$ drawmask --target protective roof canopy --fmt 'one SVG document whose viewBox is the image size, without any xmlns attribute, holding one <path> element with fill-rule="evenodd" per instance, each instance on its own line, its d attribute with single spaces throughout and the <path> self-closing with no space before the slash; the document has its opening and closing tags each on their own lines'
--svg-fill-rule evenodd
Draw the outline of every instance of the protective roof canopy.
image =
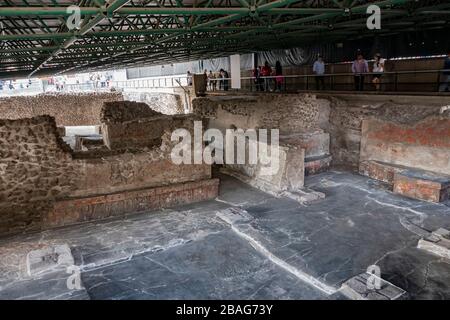
<svg viewBox="0 0 450 320">
<path fill-rule="evenodd" d="M 59 74 L 63 73 L 167 63 L 279 48 L 293 47 L 316 41 L 334 41 L 378 35 L 386 35 L 427 29 L 440 29 L 449 27 L 450 5 L 449 0 L 393 0 L 375 1 L 353 0 L 275 0 L 60 0 L 3 0 L 0 9 L 0 77 L 20 77 Z M 380 30 L 368 30 L 366 24 L 368 6 L 375 4 L 381 8 L 382 26 Z M 79 24 L 74 28 L 75 22 L 79 11 Z M 77 6 L 78 10 L 69 6 Z"/>
</svg>

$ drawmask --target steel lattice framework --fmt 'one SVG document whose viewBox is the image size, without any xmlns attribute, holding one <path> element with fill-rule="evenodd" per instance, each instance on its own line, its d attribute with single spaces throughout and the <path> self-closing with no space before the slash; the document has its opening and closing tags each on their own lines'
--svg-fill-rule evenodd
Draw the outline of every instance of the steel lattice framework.
<svg viewBox="0 0 450 320">
<path fill-rule="evenodd" d="M 331 41 L 369 36 L 393 34 L 420 30 L 449 28 L 450 1 L 402 0 L 369 1 L 359 0 L 208 0 L 7 0 L 3 0 L 0 9 L 0 77 L 25 77 L 108 68 L 137 66 L 145 64 L 156 64 L 228 55 L 232 53 L 291 47 L 314 41 L 326 39 Z M 370 30 L 366 28 L 367 6 L 377 4 L 382 10 L 382 30 Z M 67 21 L 72 13 L 66 9 L 72 5 L 79 6 L 81 15 L 81 24 L 78 29 L 68 30 Z"/>
</svg>

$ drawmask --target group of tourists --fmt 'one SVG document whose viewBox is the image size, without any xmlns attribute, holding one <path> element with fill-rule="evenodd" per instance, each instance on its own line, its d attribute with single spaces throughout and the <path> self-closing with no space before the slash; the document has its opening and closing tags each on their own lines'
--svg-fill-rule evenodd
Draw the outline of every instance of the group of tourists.
<svg viewBox="0 0 450 320">
<path fill-rule="evenodd" d="M 356 58 L 352 64 L 351 69 L 354 76 L 354 87 L 356 91 L 364 91 L 365 76 L 370 72 L 372 73 L 372 82 L 374 86 L 376 91 L 380 91 L 380 81 L 383 74 L 385 70 L 385 60 L 380 53 L 375 53 L 371 71 L 369 68 L 369 64 L 367 60 L 365 60 L 361 51 L 357 51 Z M 313 65 L 313 72 L 316 76 L 315 75 L 316 89 L 319 90 L 325 90 L 325 63 L 322 56 L 318 55 L 317 59 Z"/>
<path fill-rule="evenodd" d="M 385 67 L 386 59 L 383 58 L 380 53 L 376 53 L 373 58 L 373 62 L 370 68 L 368 61 L 364 57 L 361 51 L 357 51 L 356 58 L 351 65 L 351 69 L 354 76 L 354 87 L 355 91 L 363 91 L 365 82 L 366 76 L 371 76 L 371 81 L 376 91 L 381 91 L 381 79 L 385 71 Z M 325 90 L 325 63 L 321 55 L 319 55 L 313 65 L 313 73 L 315 74 L 316 90 Z M 446 92 L 450 91 L 450 52 L 444 61 L 442 76 L 439 85 L 439 92 Z"/>
<path fill-rule="evenodd" d="M 274 70 L 269 64 L 266 60 L 264 64 L 265 65 L 256 67 L 253 71 L 253 80 L 257 91 L 277 91 L 277 92 L 281 91 L 283 86 L 284 80 L 282 68 L 280 61 L 276 61 Z"/>
<path fill-rule="evenodd" d="M 355 91 L 363 91 L 366 83 L 366 79 L 369 78 L 375 91 L 381 91 L 381 80 L 385 72 L 386 59 L 379 53 L 374 54 L 373 59 L 370 63 L 364 57 L 362 52 L 358 49 L 355 59 L 351 65 L 351 71 L 353 75 Z M 283 75 L 283 69 L 280 61 L 277 60 L 273 69 L 267 60 L 264 65 L 256 67 L 252 71 L 252 80 L 257 91 L 272 91 L 279 92 L 285 89 L 285 79 Z M 209 91 L 223 90 L 227 91 L 229 88 L 230 77 L 228 72 L 221 68 L 217 74 L 211 71 L 204 70 L 204 74 L 207 82 L 207 87 Z M 324 90 L 327 88 L 325 78 L 327 76 L 326 69 L 326 65 L 322 55 L 318 54 L 316 59 L 312 66 L 312 71 L 314 75 L 316 90 Z M 444 65 L 441 74 L 442 76 L 439 85 L 439 91 L 444 92 L 450 91 L 450 52 L 444 61 Z M 192 75 L 188 70 L 188 84 L 192 86 Z"/>
<path fill-rule="evenodd" d="M 220 69 L 218 73 L 213 73 L 212 69 L 209 72 L 205 69 L 203 74 L 205 78 L 207 85 L 207 89 L 210 91 L 215 91 L 219 90 L 228 91 L 230 87 L 229 80 L 230 82 L 230 77 L 229 73 L 225 70 L 224 69 Z M 193 76 L 191 72 L 187 70 L 187 80 L 188 86 L 192 86 L 192 80 Z"/>
</svg>

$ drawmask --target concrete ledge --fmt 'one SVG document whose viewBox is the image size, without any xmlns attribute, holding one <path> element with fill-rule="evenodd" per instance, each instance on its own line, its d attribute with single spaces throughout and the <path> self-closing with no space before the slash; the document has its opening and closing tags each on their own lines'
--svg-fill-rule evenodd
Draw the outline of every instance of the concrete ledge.
<svg viewBox="0 0 450 320">
<path fill-rule="evenodd" d="M 43 229 L 68 225 L 116 216 L 122 216 L 133 213 L 185 204 L 207 200 L 217 197 L 219 185 L 219 179 L 211 179 L 146 189 L 127 191 L 112 194 L 97 196 L 62 200 L 55 203 L 50 211 L 42 217 Z"/>
</svg>

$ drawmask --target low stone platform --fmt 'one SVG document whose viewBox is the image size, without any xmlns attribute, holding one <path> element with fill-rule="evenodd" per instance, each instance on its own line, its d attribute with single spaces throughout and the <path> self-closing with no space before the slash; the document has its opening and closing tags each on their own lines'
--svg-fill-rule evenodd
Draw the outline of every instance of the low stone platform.
<svg viewBox="0 0 450 320">
<path fill-rule="evenodd" d="M 422 200 L 433 202 L 442 202 L 449 199 L 450 191 L 450 176 L 429 171 L 398 165 L 372 160 L 360 161 L 359 174 L 387 183 L 395 193 L 412 198 Z"/>
<path fill-rule="evenodd" d="M 400 172 L 406 169 L 406 167 L 392 164 L 379 161 L 371 160 L 361 161 L 359 165 L 359 172 L 360 174 L 386 183 L 393 186 L 394 182 L 394 176 L 396 172 Z"/>
<path fill-rule="evenodd" d="M 169 207 L 212 199 L 218 195 L 219 179 L 205 180 L 138 190 L 132 191 L 127 191 L 98 196 L 69 199 L 56 202 L 53 206 L 52 210 L 42 217 L 44 228 L 48 228 L 57 227 L 117 216 L 123 216 L 127 214 Z"/>
<path fill-rule="evenodd" d="M 406 170 L 394 174 L 394 183 L 393 187 L 394 193 L 400 194 L 408 197 L 433 202 L 442 202 L 449 199 L 450 189 L 450 177 L 428 171 L 416 170 Z"/>
</svg>

